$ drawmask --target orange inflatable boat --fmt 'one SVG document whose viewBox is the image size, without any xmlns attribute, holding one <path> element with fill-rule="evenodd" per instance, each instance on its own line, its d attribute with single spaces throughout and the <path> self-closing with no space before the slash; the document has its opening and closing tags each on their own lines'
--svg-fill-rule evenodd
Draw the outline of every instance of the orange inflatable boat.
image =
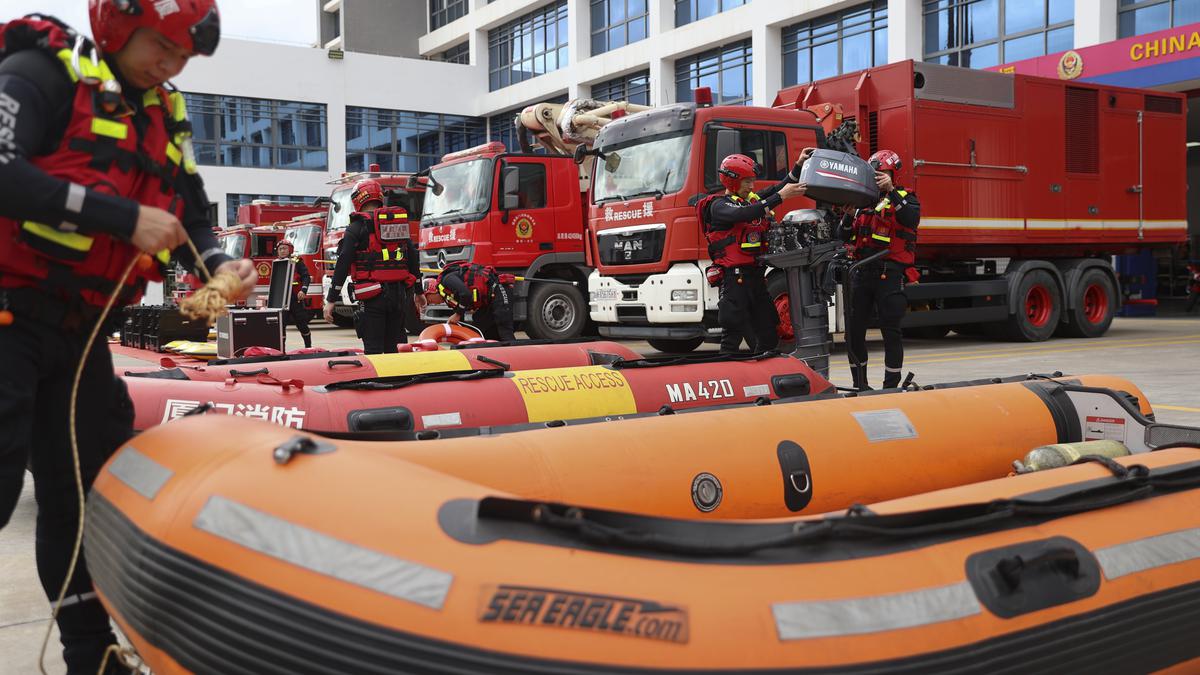
<svg viewBox="0 0 1200 675">
<path fill-rule="evenodd" d="M 281 380 L 300 380 L 311 386 L 346 380 L 412 375 L 430 372 L 492 368 L 499 362 L 514 370 L 522 370 L 603 364 L 618 359 L 636 360 L 642 358 L 639 354 L 618 343 L 605 341 L 582 341 L 562 343 L 508 344 L 487 343 L 463 345 L 450 349 L 371 355 L 344 352 L 308 354 L 284 357 L 269 357 L 217 360 L 203 366 L 182 366 L 165 358 L 161 367 L 117 368 L 118 375 L 179 381 L 188 380 L 223 382 L 231 378 L 251 378 L 264 375 Z"/>
<path fill-rule="evenodd" d="M 1047 399 L 1021 384 L 981 387 L 1044 425 L 1072 404 L 1085 434 L 1093 405 L 1126 422 L 1126 442 L 1138 455 L 1001 478 L 1035 440 L 1007 419 L 1008 454 L 992 463 L 993 426 L 968 423 L 934 434 L 917 402 L 934 391 L 843 400 L 847 414 L 903 410 L 919 436 L 884 453 L 872 451 L 870 434 L 911 434 L 896 419 L 850 424 L 834 456 L 812 455 L 812 491 L 836 487 L 819 508 L 873 500 L 889 480 L 895 493 L 926 493 L 821 517 L 751 522 L 681 520 L 580 506 L 565 489 L 548 494 L 507 493 L 409 461 L 393 448 L 340 444 L 239 418 L 197 417 L 157 427 L 125 446 L 99 475 L 89 502 L 85 553 L 100 599 L 155 673 L 745 673 L 980 673 L 1143 672 L 1200 666 L 1200 430 L 1153 425 L 1114 391 L 1089 387 L 1042 392 L 1061 406 L 1051 413 Z M 814 405 L 784 405 L 591 427 L 589 444 L 561 429 L 476 439 L 496 452 L 515 439 L 554 438 L 576 455 L 604 454 L 607 466 L 585 477 L 614 496 L 653 489 L 638 458 L 647 444 L 624 445 L 640 435 L 662 440 L 651 421 L 682 420 L 699 428 L 669 443 L 712 458 L 711 419 L 745 419 L 746 444 L 720 450 L 751 465 L 762 450 L 757 426 L 781 432 L 773 413 L 814 410 Z M 948 474 L 991 477 L 929 493 L 922 473 Z M 779 465 L 763 468 L 775 485 L 757 497 L 764 502 L 780 501 Z M 564 476 L 531 460 L 524 471 Z M 728 499 L 753 486 L 736 481 L 728 484 Z M 828 461 L 845 462 L 845 474 L 825 473 Z M 1192 447 L 1168 447 L 1158 441 L 1183 437 Z M 668 452 L 657 460 L 667 466 L 683 461 Z M 874 409 L 850 406 L 876 398 Z M 821 418 L 800 417 L 792 429 Z M 961 388 L 952 399 L 973 398 Z M 494 460 L 481 473 L 505 466 Z"/>
<path fill-rule="evenodd" d="M 709 353 L 678 358 L 615 360 L 611 364 L 510 371 L 498 359 L 468 350 L 410 354 L 408 359 L 394 359 L 397 366 L 417 370 L 445 356 L 483 358 L 484 368 L 336 382 L 312 388 L 302 381 L 276 380 L 267 374 L 215 382 L 136 377 L 124 378 L 135 409 L 135 429 L 140 431 L 184 415 L 204 404 L 215 412 L 257 418 L 290 427 L 328 432 L 363 431 L 411 431 L 546 423 L 583 418 L 668 412 L 718 404 L 733 404 L 832 392 L 832 385 L 800 360 L 785 356 L 721 355 Z M 493 350 L 488 352 L 500 358 L 508 352 Z"/>
</svg>

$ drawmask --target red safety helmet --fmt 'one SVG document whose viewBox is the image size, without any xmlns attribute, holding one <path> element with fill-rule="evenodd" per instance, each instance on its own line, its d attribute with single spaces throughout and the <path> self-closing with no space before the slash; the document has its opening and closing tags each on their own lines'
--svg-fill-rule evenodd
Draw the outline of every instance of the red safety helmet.
<svg viewBox="0 0 1200 675">
<path fill-rule="evenodd" d="M 902 160 L 898 154 L 890 150 L 880 150 L 870 156 L 868 163 L 877 171 L 899 171 L 902 167 Z"/>
<path fill-rule="evenodd" d="M 378 181 L 371 179 L 365 179 L 357 183 L 354 187 L 351 197 L 354 210 L 358 212 L 362 211 L 364 205 L 369 202 L 374 200 L 379 201 L 382 206 L 384 200 L 383 191 Z"/>
<path fill-rule="evenodd" d="M 123 48 L 137 28 L 151 28 L 194 55 L 210 56 L 215 52 L 220 38 L 220 20 L 216 0 L 89 0 L 89 12 L 93 38 L 104 52 L 114 53 Z"/>
<path fill-rule="evenodd" d="M 718 172 L 721 184 L 730 191 L 735 192 L 739 190 L 742 181 L 748 178 L 756 178 L 759 168 L 756 162 L 746 155 L 735 154 L 727 157 L 721 162 Z"/>
</svg>

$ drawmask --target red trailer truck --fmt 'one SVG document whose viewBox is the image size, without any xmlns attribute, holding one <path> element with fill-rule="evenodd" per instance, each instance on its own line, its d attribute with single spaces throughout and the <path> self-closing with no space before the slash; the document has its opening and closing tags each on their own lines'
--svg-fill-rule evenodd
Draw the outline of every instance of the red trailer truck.
<svg viewBox="0 0 1200 675">
<path fill-rule="evenodd" d="M 649 339 L 658 349 L 687 350 L 717 336 L 716 291 L 705 284 L 706 246 L 690 198 L 719 188 L 714 169 L 730 151 L 751 154 L 764 168 L 763 187 L 784 175 L 804 145 L 822 146 L 839 113 L 859 125 L 858 153 L 865 157 L 882 147 L 898 152 L 905 161 L 896 181 L 919 194 L 922 206 L 917 257 L 922 282 L 907 289 L 911 309 L 904 321 L 905 330 L 940 335 L 951 329 L 984 330 L 1027 341 L 1045 340 L 1055 333 L 1092 337 L 1105 333 L 1121 300 L 1110 256 L 1186 240 L 1185 100 L 1182 95 L 988 72 L 906 61 L 783 90 L 771 109 L 678 104 L 628 117 L 604 128 L 594 148 L 608 159 L 597 162 L 588 237 L 596 270 L 589 279 L 591 316 L 605 336 Z M 782 275 L 772 272 L 770 286 L 781 310 L 788 304 Z M 781 214 L 810 202 L 798 200 L 777 210 Z"/>
<path fill-rule="evenodd" d="M 323 307 L 322 280 L 326 268 L 322 261 L 322 244 L 325 234 L 327 213 L 319 212 L 297 217 L 283 224 L 284 228 L 283 238 L 294 246 L 294 255 L 298 257 L 309 273 L 310 281 L 308 288 L 304 289 L 306 296 L 304 303 L 307 309 L 319 314 Z"/>
</svg>

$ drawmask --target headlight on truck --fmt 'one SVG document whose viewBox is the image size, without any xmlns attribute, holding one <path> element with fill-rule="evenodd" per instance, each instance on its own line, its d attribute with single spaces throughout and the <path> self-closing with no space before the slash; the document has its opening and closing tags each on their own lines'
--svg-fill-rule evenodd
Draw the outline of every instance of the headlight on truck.
<svg viewBox="0 0 1200 675">
<path fill-rule="evenodd" d="M 698 291 L 695 289 L 678 289 L 671 292 L 671 302 L 685 302 L 689 301 L 694 302 L 698 300 Z"/>
</svg>

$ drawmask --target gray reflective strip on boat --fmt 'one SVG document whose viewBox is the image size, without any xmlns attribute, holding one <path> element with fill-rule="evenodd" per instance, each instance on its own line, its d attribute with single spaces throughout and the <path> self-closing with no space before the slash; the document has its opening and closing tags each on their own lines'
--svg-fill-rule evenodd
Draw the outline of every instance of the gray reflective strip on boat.
<svg viewBox="0 0 1200 675">
<path fill-rule="evenodd" d="M 1200 528 L 1194 528 L 1141 539 L 1096 550 L 1095 554 L 1106 578 L 1110 580 L 1149 569 L 1200 558 Z"/>
<path fill-rule="evenodd" d="M 969 582 L 965 581 L 956 584 L 902 593 L 838 600 L 776 603 L 771 606 L 780 640 L 793 640 L 854 635 L 901 629 L 954 620 L 978 614 L 982 611 Z"/>
<path fill-rule="evenodd" d="M 147 456 L 141 453 L 131 446 L 126 446 L 116 457 L 109 466 L 108 471 L 126 485 L 149 500 L 153 500 L 164 485 L 173 475 L 173 471 L 159 464 Z"/>
<path fill-rule="evenodd" d="M 453 580 L 452 574 L 346 542 L 219 496 L 212 496 L 193 521 L 196 528 L 260 553 L 326 576 L 435 609 L 441 608 Z"/>
</svg>

